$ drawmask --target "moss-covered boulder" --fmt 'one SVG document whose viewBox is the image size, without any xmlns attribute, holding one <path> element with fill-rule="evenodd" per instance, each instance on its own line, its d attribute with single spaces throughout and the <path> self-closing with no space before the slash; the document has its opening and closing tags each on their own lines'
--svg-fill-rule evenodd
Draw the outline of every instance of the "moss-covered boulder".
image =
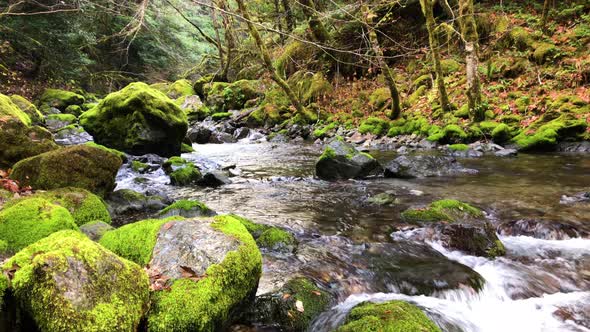
<svg viewBox="0 0 590 332">
<path fill-rule="evenodd" d="M 523 130 L 519 135 L 515 136 L 512 140 L 520 150 L 530 151 L 531 150 L 553 150 L 560 141 L 575 140 L 581 140 L 582 136 L 586 131 L 588 127 L 587 122 L 583 119 L 579 119 L 574 115 L 570 113 L 551 111 L 546 113 L 539 119 Z"/>
<path fill-rule="evenodd" d="M 331 295 L 325 291 L 316 286 L 313 281 L 305 277 L 297 277 L 290 280 L 276 292 L 261 295 L 256 298 L 255 305 L 246 314 L 248 320 L 255 324 L 272 325 L 278 325 L 281 331 L 307 331 L 312 321 L 320 314 L 329 308 L 331 300 Z"/>
<path fill-rule="evenodd" d="M 43 123 L 44 119 L 43 115 L 37 108 L 37 107 L 25 98 L 19 95 L 11 95 L 10 98 L 15 105 L 22 111 L 28 115 L 32 122 L 32 124 L 39 124 Z"/>
<path fill-rule="evenodd" d="M 198 168 L 191 162 L 187 161 L 180 157 L 172 157 L 163 164 L 163 168 L 165 172 L 169 175 L 170 179 L 172 185 L 186 185 L 193 184 L 198 182 L 202 179 L 202 175 Z"/>
<path fill-rule="evenodd" d="M 31 118 L 23 111 L 12 101 L 10 97 L 6 96 L 7 95 L 0 94 L 0 119 L 4 120 L 13 118 L 17 120 L 27 126 L 30 126 L 32 123 Z"/>
<path fill-rule="evenodd" d="M 161 92 L 150 87 L 143 83 L 138 82 L 131 84 L 119 91 L 110 94 L 95 107 L 80 116 L 80 122 L 86 131 L 92 135 L 97 143 L 132 154 L 139 155 L 154 153 L 164 156 L 171 156 L 180 154 L 182 142 L 186 134 L 188 127 L 186 114 L 169 98 Z"/>
<path fill-rule="evenodd" d="M 67 209 L 41 198 L 28 198 L 0 211 L 0 240 L 5 241 L 6 245 L 5 252 L 14 253 L 31 244 L 55 232 L 66 229 L 78 230 L 73 218 Z"/>
<path fill-rule="evenodd" d="M 152 305 L 148 320 L 148 330 L 153 331 L 210 331 L 221 330 L 231 323 L 236 309 L 252 300 L 257 288 L 259 278 L 261 274 L 261 255 L 254 240 L 240 221 L 230 216 L 218 216 L 213 219 L 163 220 L 148 220 L 124 226 L 105 234 L 99 242 L 123 257 L 127 257 L 143 265 L 149 263 L 148 274 L 159 276 L 152 285 Z"/>
<path fill-rule="evenodd" d="M 5 207 L 10 207 L 24 200 L 32 198 L 42 198 L 54 204 L 59 205 L 67 209 L 71 214 L 76 224 L 80 226 L 93 221 L 101 221 L 110 224 L 111 218 L 106 206 L 101 198 L 82 188 L 69 187 L 65 188 L 61 188 L 48 191 L 39 191 L 32 195 L 21 199 L 14 200 L 6 204 Z"/>
<path fill-rule="evenodd" d="M 23 159 L 41 154 L 42 153 L 58 149 L 58 145 L 55 142 L 51 133 L 42 127 L 36 126 L 28 126 L 19 119 L 15 117 L 5 117 L 0 113 L 0 168 L 12 167 L 15 163 Z M 0 112 L 2 107 L 0 104 Z"/>
<path fill-rule="evenodd" d="M 483 212 L 479 209 L 461 201 L 450 199 L 445 199 L 432 202 L 427 208 L 413 209 L 409 209 L 402 212 L 401 217 L 406 222 L 431 222 L 446 221 L 451 222 L 464 219 L 481 218 L 483 217 Z"/>
<path fill-rule="evenodd" d="M 80 105 L 84 104 L 85 100 L 83 96 L 73 92 L 64 90 L 56 89 L 47 89 L 43 94 L 40 99 L 38 104 L 40 111 L 44 114 L 48 114 L 51 107 L 52 108 L 56 108 L 63 112 L 68 106 L 73 105 Z"/>
<path fill-rule="evenodd" d="M 243 109 L 247 101 L 258 98 L 263 95 L 263 89 L 259 81 L 251 80 L 242 80 L 231 83 L 215 82 L 204 86 L 204 92 L 206 96 L 206 103 L 216 112 L 221 112 L 229 110 L 236 110 Z"/>
<path fill-rule="evenodd" d="M 203 203 L 195 200 L 190 200 L 182 199 L 184 200 L 179 200 L 168 206 L 160 211 L 159 214 L 162 217 L 166 217 L 179 216 L 187 218 L 191 218 L 203 216 L 212 216 L 216 215 L 216 212 L 212 210 Z"/>
<path fill-rule="evenodd" d="M 441 330 L 428 316 L 417 307 L 407 302 L 395 300 L 383 303 L 378 303 L 364 302 L 354 307 L 347 317 L 345 324 L 335 331 L 339 332 L 375 331 L 400 332 L 440 332 Z"/>
<path fill-rule="evenodd" d="M 180 98 L 191 96 L 196 94 L 191 82 L 186 79 L 182 79 L 176 81 L 170 85 L 167 91 L 167 96 L 174 100 L 181 101 Z"/>
<path fill-rule="evenodd" d="M 148 277 L 138 265 L 120 258 L 92 241 L 82 234 L 74 231 L 62 231 L 54 234 L 33 244 L 16 254 L 1 267 L 2 272 L 11 271 L 11 289 L 19 309 L 32 319 L 37 328 L 42 331 L 93 331 L 134 331 L 138 329 L 142 318 L 147 310 L 149 298 L 149 284 Z"/>
<path fill-rule="evenodd" d="M 353 146 L 339 139 L 334 139 L 326 148 L 315 164 L 316 174 L 319 178 L 326 180 L 334 180 L 356 178 L 361 178 L 380 173 L 382 169 L 381 165 L 369 154 L 360 152 Z"/>
<path fill-rule="evenodd" d="M 96 148 L 84 145 L 79 145 L 48 152 L 22 160 L 15 165 L 10 178 L 17 180 L 23 185 L 27 185 L 37 189 L 47 190 L 68 187 L 83 188 L 102 197 L 115 188 L 115 177 L 122 163 L 120 158 L 115 154 Z"/>
<path fill-rule="evenodd" d="M 462 223 L 440 224 L 435 227 L 436 239 L 446 247 L 455 250 L 460 250 L 474 256 L 482 256 L 490 258 L 494 258 L 499 256 L 503 256 L 506 252 L 505 248 L 501 240 L 497 237 L 495 228 L 488 222 L 480 222 L 472 224 Z"/>
</svg>

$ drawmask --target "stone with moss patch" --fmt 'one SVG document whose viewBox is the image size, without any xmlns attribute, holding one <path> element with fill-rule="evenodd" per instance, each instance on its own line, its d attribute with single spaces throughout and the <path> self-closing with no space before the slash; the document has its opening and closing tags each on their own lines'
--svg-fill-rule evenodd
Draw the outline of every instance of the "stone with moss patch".
<svg viewBox="0 0 590 332">
<path fill-rule="evenodd" d="M 171 277 L 170 290 L 156 291 L 152 293 L 152 309 L 148 318 L 148 330 L 153 331 L 211 331 L 225 329 L 233 321 L 235 310 L 253 299 L 261 273 L 262 261 L 261 255 L 252 237 L 238 220 L 230 216 L 217 216 L 214 220 L 200 219 L 172 222 L 161 228 L 159 234 L 150 268 L 157 267 L 158 271 L 165 271 L 164 275 Z M 198 250 L 193 253 L 186 252 L 186 240 L 192 243 L 198 238 Z M 176 260 L 165 253 L 169 250 L 185 252 Z M 184 269 L 178 269 L 181 264 Z"/>
<path fill-rule="evenodd" d="M 215 121 L 219 121 L 227 119 L 231 117 L 232 115 L 232 113 L 228 112 L 218 112 L 220 113 L 215 113 L 211 115 L 212 119 Z"/>
<path fill-rule="evenodd" d="M 19 119 L 15 117 L 5 117 L 0 113 L 0 168 L 7 168 L 11 167 L 18 161 L 44 153 L 58 149 L 58 145 L 55 142 L 51 133 L 42 127 L 36 126 L 29 127 Z"/>
<path fill-rule="evenodd" d="M 111 225 L 101 221 L 94 221 L 83 224 L 85 225 L 80 226 L 80 231 L 91 239 L 91 240 L 96 241 L 100 240 L 105 233 L 114 229 Z"/>
<path fill-rule="evenodd" d="M 32 122 L 32 124 L 42 124 L 44 121 L 44 117 L 42 113 L 37 109 L 37 107 L 25 98 L 19 95 L 11 95 L 10 98 L 15 105 L 22 111 L 28 115 Z"/>
<path fill-rule="evenodd" d="M 430 133 L 430 136 L 428 136 L 428 140 L 430 141 L 442 143 L 461 143 L 465 141 L 469 136 L 460 126 L 454 124 L 450 124 L 439 130 L 435 132 Z"/>
<path fill-rule="evenodd" d="M 216 215 L 216 212 L 212 210 L 203 203 L 195 200 L 191 200 L 183 199 L 184 200 L 179 200 L 168 206 L 159 212 L 159 215 L 162 217 L 181 216 L 186 218 L 190 218 L 202 216 L 212 216 Z"/>
<path fill-rule="evenodd" d="M 50 108 L 56 108 L 64 112 L 66 108 L 71 105 L 80 105 L 84 104 L 85 100 L 83 96 L 73 92 L 64 90 L 54 89 L 47 89 L 40 98 L 39 103 L 40 111 L 45 114 L 48 114 Z"/>
<path fill-rule="evenodd" d="M 286 231 L 275 227 L 271 227 L 266 230 L 262 232 L 260 236 L 256 239 L 256 243 L 257 243 L 259 247 L 278 252 L 292 252 L 296 244 L 296 240 L 292 234 Z"/>
<path fill-rule="evenodd" d="M 188 144 L 182 143 L 181 148 L 181 152 L 184 153 L 190 153 L 195 152 L 194 148 L 190 145 Z"/>
<path fill-rule="evenodd" d="M 115 149 L 109 148 L 103 145 L 98 144 L 94 142 L 86 142 L 85 145 L 93 148 L 97 148 L 102 150 L 113 154 L 120 158 L 122 162 L 126 162 L 127 161 L 127 157 L 124 152 Z"/>
<path fill-rule="evenodd" d="M 186 114 L 167 96 L 143 83 L 138 82 L 131 84 L 119 91 L 110 94 L 101 101 L 99 105 L 81 115 L 80 122 L 87 132 L 91 134 L 97 143 L 133 154 L 139 155 L 154 153 L 164 156 L 171 156 L 180 154 L 181 144 L 186 134 L 188 127 Z"/>
<path fill-rule="evenodd" d="M 40 191 L 23 199 L 13 200 L 5 206 L 9 207 L 29 198 L 42 198 L 54 204 L 59 205 L 67 209 L 71 214 L 76 224 L 80 226 L 92 221 L 101 221 L 110 224 L 111 218 L 106 206 L 101 198 L 84 189 L 72 187 L 53 189 L 45 192 Z"/>
<path fill-rule="evenodd" d="M 440 332 L 441 330 L 424 312 L 414 305 L 403 301 L 396 300 L 382 303 L 378 303 L 364 302 L 354 307 L 347 317 L 345 324 L 335 331 L 339 332 L 376 331 L 399 332 Z"/>
<path fill-rule="evenodd" d="M 232 83 L 216 82 L 204 86 L 204 93 L 207 97 L 206 102 L 209 107 L 216 112 L 222 112 L 230 110 L 236 110 L 243 109 L 246 102 L 252 99 L 262 96 L 262 89 L 259 81 L 253 80 L 240 80 Z"/>
<path fill-rule="evenodd" d="M 190 81 L 186 79 L 182 79 L 174 82 L 175 83 L 170 84 L 166 92 L 167 96 L 172 99 L 178 99 L 182 97 L 186 97 L 188 96 L 195 95 L 196 93 Z"/>
<path fill-rule="evenodd" d="M 336 122 L 332 122 L 328 124 L 320 127 L 318 127 L 314 130 L 312 134 L 314 138 L 322 138 L 327 137 L 330 132 L 336 129 L 337 125 L 337 123 Z"/>
<path fill-rule="evenodd" d="M 19 181 L 22 185 L 31 186 L 35 189 L 54 189 L 72 186 L 85 189 L 98 195 L 103 196 L 115 188 L 115 177 L 121 165 L 121 159 L 110 152 L 84 145 L 80 145 L 60 149 L 22 160 L 15 165 L 10 177 Z"/>
<path fill-rule="evenodd" d="M 428 207 L 420 209 L 409 209 L 402 212 L 401 215 L 403 221 L 412 223 L 419 222 L 431 222 L 446 221 L 451 222 L 463 219 L 483 218 L 483 214 L 481 210 L 466 203 L 451 199 L 446 199 L 432 202 Z"/>
<path fill-rule="evenodd" d="M 176 156 L 169 159 L 162 165 L 167 175 L 169 175 L 172 185 L 186 185 L 196 183 L 200 181 L 203 177 L 201 173 L 197 167 L 193 163 L 189 162 L 182 158 Z"/>
<path fill-rule="evenodd" d="M 565 140 L 579 140 L 582 135 L 586 132 L 588 125 L 584 119 L 580 119 L 569 113 L 563 113 L 552 111 L 546 113 L 538 120 L 525 129 L 511 140 L 517 144 L 518 148 L 522 150 L 548 150 L 554 148 L 558 142 Z"/>
<path fill-rule="evenodd" d="M 0 211 L 0 238 L 6 242 L 7 246 L 6 251 L 10 253 L 14 253 L 31 244 L 55 232 L 66 229 L 78 230 L 78 229 L 71 214 L 64 208 L 41 198 L 28 198 L 17 203 Z"/>
<path fill-rule="evenodd" d="M 357 150 L 351 145 L 339 139 L 334 139 L 325 149 L 323 153 L 317 161 L 315 167 L 317 176 L 322 179 L 329 180 L 334 180 L 356 178 L 361 178 L 380 173 L 382 169 L 381 165 L 371 156 L 366 153 L 362 153 Z"/>
<path fill-rule="evenodd" d="M 148 277 L 142 269 L 135 264 L 122 259 L 90 240 L 82 234 L 74 231 L 61 231 L 37 242 L 18 253 L 5 263 L 1 268 L 4 272 L 18 267 L 11 279 L 11 288 L 19 307 L 31 317 L 38 328 L 43 331 L 84 331 L 101 332 L 124 330 L 133 331 L 138 329 L 142 318 L 148 309 L 149 293 Z"/>
</svg>

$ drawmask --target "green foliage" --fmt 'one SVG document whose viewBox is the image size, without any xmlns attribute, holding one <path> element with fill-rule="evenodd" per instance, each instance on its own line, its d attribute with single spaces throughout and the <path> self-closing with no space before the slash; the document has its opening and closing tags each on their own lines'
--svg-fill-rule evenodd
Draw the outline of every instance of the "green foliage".
<svg viewBox="0 0 590 332">
<path fill-rule="evenodd" d="M 371 331 L 390 332 L 439 332 L 442 330 L 435 324 L 417 307 L 407 302 L 397 300 L 378 304 L 376 303 L 364 302 L 356 306 L 349 314 L 344 325 L 336 330 L 338 332 L 367 332 Z"/>
</svg>

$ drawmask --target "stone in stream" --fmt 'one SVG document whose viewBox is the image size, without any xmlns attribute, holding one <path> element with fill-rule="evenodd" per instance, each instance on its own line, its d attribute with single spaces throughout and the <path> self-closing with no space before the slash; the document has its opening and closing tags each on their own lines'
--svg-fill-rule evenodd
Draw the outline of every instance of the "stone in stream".
<svg viewBox="0 0 590 332">
<path fill-rule="evenodd" d="M 566 195 L 562 195 L 560 200 L 560 204 L 573 204 L 577 203 L 590 202 L 590 191 L 586 192 L 581 192 L 570 196 Z"/>
<path fill-rule="evenodd" d="M 323 153 L 319 158 L 315 165 L 316 175 L 320 178 L 326 180 L 337 180 L 355 178 L 363 178 L 372 175 L 378 175 L 382 170 L 381 165 L 369 154 L 360 152 L 351 145 L 339 139 L 335 139 L 326 147 Z"/>
<path fill-rule="evenodd" d="M 40 98 L 39 103 L 39 109 L 43 114 L 47 114 L 51 113 L 50 109 L 55 108 L 64 113 L 68 107 L 74 105 L 80 105 L 84 104 L 85 100 L 83 96 L 70 91 L 55 89 L 47 89 Z"/>
<path fill-rule="evenodd" d="M 395 300 L 382 303 L 363 302 L 354 307 L 348 315 L 344 324 L 335 330 L 335 332 L 379 331 L 397 331 L 402 332 L 406 331 L 425 332 L 440 332 L 441 330 L 420 308 L 410 303 L 403 301 Z"/>
<path fill-rule="evenodd" d="M 385 166 L 385 177 L 396 178 L 417 178 L 441 176 L 450 176 L 464 174 L 475 174 L 479 171 L 466 168 L 457 162 L 455 158 L 448 156 L 424 155 L 403 155 L 396 158 Z"/>
<path fill-rule="evenodd" d="M 163 168 L 165 172 L 169 175 L 170 179 L 172 185 L 177 185 L 179 186 L 193 184 L 198 182 L 202 179 L 202 175 L 198 168 L 192 163 L 180 157 L 172 157 L 163 164 Z"/>
<path fill-rule="evenodd" d="M 191 127 L 188 131 L 187 136 L 192 143 L 200 144 L 204 144 L 208 143 L 212 133 L 212 130 L 206 127 L 201 124 Z"/>
<path fill-rule="evenodd" d="M 197 185 L 205 187 L 218 187 L 222 185 L 230 184 L 231 182 L 226 172 L 216 170 L 212 170 L 205 173 L 201 179 L 197 181 Z"/>
<path fill-rule="evenodd" d="M 8 307 L 19 312 L 18 316 L 31 318 L 16 321 L 25 326 L 14 326 L 9 329 L 21 327 L 24 331 L 94 331 L 98 332 L 119 331 L 136 331 L 149 307 L 149 279 L 140 266 L 121 258 L 92 241 L 79 232 L 70 230 L 55 233 L 27 247 L 8 260 L 0 267 L 0 271 L 11 279 L 10 288 L 14 298 L 14 303 L 8 303 Z"/>
<path fill-rule="evenodd" d="M 313 281 L 305 277 L 296 277 L 286 282 L 280 289 L 274 292 L 257 296 L 254 305 L 248 309 L 244 315 L 244 319 L 251 324 L 266 326 L 278 326 L 281 331 L 306 331 L 309 327 L 311 323 L 319 314 L 328 309 L 333 299 L 329 293 L 316 286 Z"/>
<path fill-rule="evenodd" d="M 477 219 L 482 219 L 484 216 L 481 210 L 466 203 L 452 199 L 442 199 L 444 200 L 433 201 L 429 206 L 420 208 L 411 208 L 406 210 L 401 213 L 401 218 L 404 222 L 411 223 L 425 223 L 445 221 L 448 222 L 461 221 Z"/>
<path fill-rule="evenodd" d="M 237 140 L 244 139 L 248 137 L 250 133 L 250 129 L 247 127 L 240 127 L 242 128 L 238 128 L 234 131 L 233 135 Z"/>
<path fill-rule="evenodd" d="M 237 142 L 237 139 L 231 134 L 224 132 L 217 131 L 213 131 L 210 136 L 209 139 L 208 143 L 217 144 L 229 143 L 233 143 Z"/>
<path fill-rule="evenodd" d="M 575 221 L 563 222 L 545 220 L 521 219 L 519 220 L 509 221 L 501 223 L 498 227 L 498 231 L 501 235 L 508 236 L 526 236 L 548 240 L 565 240 L 575 238 L 590 238 L 590 232 L 582 228 L 581 225 L 575 225 Z"/>
<path fill-rule="evenodd" d="M 262 263 L 261 254 L 253 238 L 239 220 L 231 216 L 217 216 L 213 218 L 196 218 L 184 220 L 175 220 L 176 217 L 140 221 L 109 232 L 105 233 L 99 243 L 120 256 L 131 260 L 143 266 L 147 266 L 151 282 L 152 296 L 151 310 L 147 319 L 147 329 L 151 331 L 207 331 L 222 330 L 234 321 L 239 308 L 247 307 L 254 298 L 261 273 Z"/>
<path fill-rule="evenodd" d="M 86 145 L 76 145 L 78 146 L 67 147 L 45 153 L 19 161 L 15 166 L 10 176 L 13 180 L 18 180 L 22 186 L 30 186 L 36 189 L 43 189 L 47 190 L 71 186 L 85 189 L 100 196 L 104 196 L 115 188 L 115 177 L 122 163 L 121 158 L 115 154 L 104 150 Z"/>
<path fill-rule="evenodd" d="M 82 144 L 93 141 L 92 136 L 86 132 L 83 128 L 77 125 L 71 125 L 60 128 L 54 135 L 56 143 L 63 146 L 77 145 Z"/>
<path fill-rule="evenodd" d="M 110 94 L 106 97 L 95 107 L 80 116 L 80 122 L 86 131 L 92 135 L 97 143 L 135 155 L 140 155 L 152 153 L 167 157 L 181 154 L 181 144 L 187 132 L 188 124 L 186 114 L 174 102 L 161 92 L 150 87 L 144 83 L 137 82 L 130 84 L 122 90 Z"/>
</svg>

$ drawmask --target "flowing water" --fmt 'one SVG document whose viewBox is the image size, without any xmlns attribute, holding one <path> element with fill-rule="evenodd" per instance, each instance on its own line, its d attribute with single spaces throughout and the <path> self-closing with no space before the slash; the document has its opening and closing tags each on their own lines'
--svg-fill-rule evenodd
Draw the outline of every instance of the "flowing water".
<svg viewBox="0 0 590 332">
<path fill-rule="evenodd" d="M 257 144 L 237 143 L 216 145 L 195 145 L 196 152 L 182 156 L 206 169 L 235 165 L 239 175 L 232 178 L 232 183 L 215 189 L 168 186 L 166 177 L 159 171 L 145 176 L 148 180 L 143 185 L 132 181 L 128 170 L 123 170 L 118 178 L 119 188 L 130 188 L 142 191 L 164 191 L 174 198 L 193 198 L 204 202 L 219 213 L 237 213 L 258 222 L 285 227 L 296 235 L 300 245 L 294 254 L 264 254 L 264 268 L 259 294 L 272 290 L 293 275 L 302 274 L 313 278 L 337 296 L 336 304 L 315 321 L 312 331 L 329 331 L 340 324 L 353 306 L 363 301 L 407 300 L 418 305 L 445 331 L 590 331 L 590 203 L 563 204 L 562 197 L 590 190 L 590 155 L 526 155 L 505 159 L 487 157 L 460 161 L 466 166 L 480 171 L 477 175 L 406 180 L 378 178 L 360 181 L 325 182 L 313 178 L 315 160 L 321 152 L 321 146 L 263 143 Z M 441 198 L 453 198 L 468 202 L 485 210 L 486 216 L 500 231 L 500 237 L 507 250 L 507 256 L 493 260 L 448 250 L 436 242 L 416 243 L 409 240 L 412 232 L 400 220 L 399 213 L 410 206 L 422 206 Z M 396 196 L 396 203 L 389 206 L 373 206 L 367 199 L 384 191 Z M 486 281 L 479 293 L 464 285 L 478 273 Z M 372 154 L 385 163 L 394 157 L 394 153 L 376 151 Z M 532 227 L 515 227 L 524 224 Z"/>
</svg>

